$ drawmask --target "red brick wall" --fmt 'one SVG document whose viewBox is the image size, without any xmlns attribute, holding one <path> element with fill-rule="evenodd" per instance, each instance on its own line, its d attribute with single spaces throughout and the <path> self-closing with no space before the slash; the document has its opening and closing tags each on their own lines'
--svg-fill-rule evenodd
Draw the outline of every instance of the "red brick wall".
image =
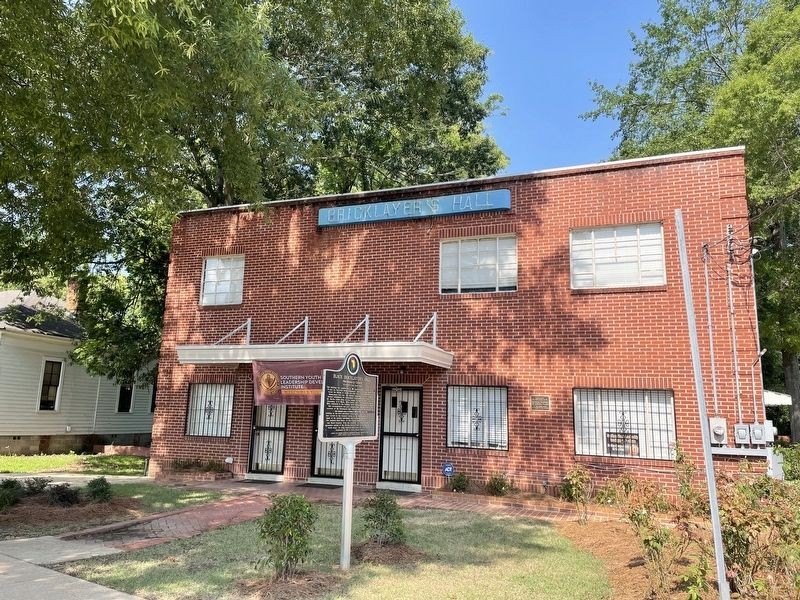
<svg viewBox="0 0 800 600">
<path fill-rule="evenodd" d="M 365 365 L 387 384 L 415 383 L 423 385 L 423 486 L 441 486 L 440 464 L 447 459 L 479 481 L 500 470 L 522 487 L 554 486 L 573 462 L 589 463 L 599 476 L 631 469 L 672 485 L 671 463 L 667 461 L 574 456 L 572 389 L 576 387 L 658 388 L 674 390 L 677 439 L 700 462 L 699 426 L 678 255 L 674 208 L 683 209 L 709 411 L 712 400 L 701 243 L 722 240 L 729 223 L 742 241 L 748 238 L 743 153 L 728 151 L 583 171 L 573 170 L 488 182 L 397 192 L 392 198 L 411 198 L 496 188 L 511 188 L 511 211 L 325 228 L 316 227 L 318 204 L 304 203 L 274 207 L 264 216 L 234 209 L 184 215 L 174 228 L 152 449 L 154 473 L 165 467 L 169 458 L 234 458 L 233 470 L 240 475 L 246 471 L 252 408 L 250 367 L 216 368 L 177 364 L 175 345 L 213 343 L 252 316 L 252 343 L 274 343 L 304 317 L 310 316 L 310 342 L 339 342 L 365 314 L 370 314 L 370 340 L 412 340 L 435 310 L 438 314 L 438 345 L 456 354 L 451 370 L 415 365 Z M 660 287 L 595 292 L 570 290 L 569 228 L 656 220 L 663 222 L 667 284 Z M 438 289 L 439 243 L 444 238 L 511 232 L 517 234 L 519 271 L 517 292 L 440 295 Z M 446 384 L 507 385 L 509 442 L 508 451 L 446 448 Z M 184 431 L 189 382 L 236 380 L 232 438 L 186 438 Z M 723 244 L 716 244 L 712 286 L 712 306 L 721 410 L 730 425 L 737 421 L 725 283 L 720 277 Z M 244 297 L 241 306 L 201 307 L 198 302 L 204 255 L 245 253 Z M 750 287 L 734 287 L 744 421 L 753 420 L 750 366 L 756 354 L 754 305 Z M 312 408 L 289 407 L 286 475 L 305 479 L 310 468 Z M 363 443 L 357 448 L 357 481 L 372 483 L 377 478 L 377 443 Z M 532 412 L 528 399 L 535 394 L 550 395 L 551 411 Z M 749 278 L 749 264 L 735 266 L 741 280 Z"/>
</svg>

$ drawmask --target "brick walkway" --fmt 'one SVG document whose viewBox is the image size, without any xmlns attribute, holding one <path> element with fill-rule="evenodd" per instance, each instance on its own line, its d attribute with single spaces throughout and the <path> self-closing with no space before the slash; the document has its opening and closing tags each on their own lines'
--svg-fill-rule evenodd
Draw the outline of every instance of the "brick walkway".
<svg viewBox="0 0 800 600">
<path fill-rule="evenodd" d="M 64 535 L 63 539 L 82 539 L 100 543 L 121 550 L 135 550 L 179 539 L 187 539 L 206 531 L 254 519 L 261 515 L 270 502 L 269 494 L 301 493 L 314 502 L 341 503 L 341 488 L 288 484 L 256 485 L 231 482 L 228 491 L 241 494 L 234 498 L 144 518 L 125 524 L 116 524 L 76 533 Z M 561 506 L 554 506 L 542 503 L 538 506 L 532 502 L 494 501 L 454 494 L 407 494 L 398 496 L 398 503 L 405 508 L 454 510 L 492 515 L 553 520 L 578 520 L 578 515 L 574 510 Z M 590 513 L 589 518 L 596 521 L 610 520 L 616 517 L 611 513 Z M 353 492 L 356 504 L 372 491 L 357 487 Z"/>
</svg>

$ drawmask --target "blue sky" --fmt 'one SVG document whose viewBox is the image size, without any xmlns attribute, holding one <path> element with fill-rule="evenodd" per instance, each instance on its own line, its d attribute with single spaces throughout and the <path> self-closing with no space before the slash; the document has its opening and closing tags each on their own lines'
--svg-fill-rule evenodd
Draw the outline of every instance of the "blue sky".
<svg viewBox="0 0 800 600">
<path fill-rule="evenodd" d="M 641 23 L 658 20 L 657 0 L 570 0 L 558 2 L 539 0 L 452 0 L 466 18 L 466 30 L 493 52 L 488 60 L 489 82 L 485 91 L 500 93 L 504 98 L 505 116 L 494 116 L 488 123 L 489 130 L 511 161 L 506 172 L 517 173 L 546 168 L 575 165 L 606 160 L 616 144 L 611 138 L 615 125 L 611 120 L 583 121 L 578 115 L 593 108 L 593 95 L 588 84 L 593 79 L 610 86 L 627 80 L 627 68 L 633 57 L 628 31 L 641 32 Z"/>
</svg>

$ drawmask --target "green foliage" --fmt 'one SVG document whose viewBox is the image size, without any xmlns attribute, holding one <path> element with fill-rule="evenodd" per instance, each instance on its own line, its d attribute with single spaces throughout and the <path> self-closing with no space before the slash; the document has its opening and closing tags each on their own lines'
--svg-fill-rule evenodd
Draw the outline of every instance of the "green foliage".
<svg viewBox="0 0 800 600">
<path fill-rule="evenodd" d="M 80 503 L 81 499 L 80 490 L 71 486 L 65 482 L 61 484 L 54 484 L 47 487 L 45 492 L 49 503 L 54 506 L 69 507 Z"/>
<path fill-rule="evenodd" d="M 88 482 L 84 491 L 87 498 L 92 501 L 97 502 L 109 502 L 113 497 L 113 492 L 111 486 L 108 482 L 105 477 L 98 477 Z"/>
<path fill-rule="evenodd" d="M 27 478 L 22 481 L 25 488 L 25 495 L 28 496 L 41 495 L 52 481 L 52 478 L 42 477 L 34 477 L 30 478 Z"/>
<path fill-rule="evenodd" d="M 487 493 L 493 496 L 503 496 L 507 494 L 511 491 L 512 487 L 505 474 L 497 472 L 492 474 L 486 484 L 486 489 Z"/>
<path fill-rule="evenodd" d="M 465 473 L 461 472 L 456 472 L 450 480 L 450 484 L 452 491 L 457 492 L 466 492 L 468 488 L 470 483 L 470 479 Z"/>
<path fill-rule="evenodd" d="M 704 552 L 700 556 L 697 562 L 691 565 L 687 570 L 680 578 L 680 580 L 687 594 L 687 600 L 702 600 L 707 597 L 710 587 L 708 579 L 709 563 L 708 558 Z"/>
<path fill-rule="evenodd" d="M 256 208 L 282 198 L 380 188 L 493 174 L 507 164 L 504 156 L 484 128 L 483 121 L 497 109 L 499 97 L 484 94 L 487 49 L 462 31 L 464 19 L 448 0 L 414 1 L 305 0 L 201 2 L 182 0 L 167 3 L 118 0 L 25 2 L 15 0 L 0 4 L 0 46 L 4 59 L 0 90 L 0 109 L 4 126 L 0 132 L 0 285 L 41 289 L 46 278 L 62 283 L 71 277 L 82 283 L 79 319 L 86 335 L 72 356 L 92 372 L 124 381 L 148 378 L 159 348 L 169 241 L 176 212 L 191 208 L 253 202 Z"/>
<path fill-rule="evenodd" d="M 24 488 L 18 479 L 6 478 L 0 481 L 0 512 L 16 504 L 24 494 Z"/>
<path fill-rule="evenodd" d="M 406 536 L 401 511 L 393 494 L 384 490 L 379 490 L 363 503 L 365 525 L 368 537 L 379 544 L 397 544 L 402 542 Z"/>
<path fill-rule="evenodd" d="M 299 565 L 307 558 L 311 551 L 311 536 L 317 516 L 317 512 L 313 505 L 303 496 L 298 494 L 290 494 L 283 496 L 272 496 L 272 504 L 258 520 L 260 535 L 267 548 L 267 556 L 261 561 L 272 566 L 276 577 L 285 579 L 295 574 Z"/>
<path fill-rule="evenodd" d="M 800 580 L 800 488 L 793 484 L 772 479 L 764 475 L 751 480 L 722 478 L 719 487 L 720 515 L 726 563 L 733 588 L 743 597 L 788 598 L 796 594 Z"/>
<path fill-rule="evenodd" d="M 800 444 L 795 444 L 787 447 L 776 447 L 775 451 L 783 456 L 784 461 L 783 466 L 783 470 L 785 479 L 795 481 L 800 479 Z"/>
<path fill-rule="evenodd" d="M 619 495 L 617 486 L 612 482 L 608 482 L 598 488 L 594 498 L 595 503 L 611 506 L 616 505 L 619 501 Z"/>
<path fill-rule="evenodd" d="M 579 464 L 574 464 L 563 478 L 560 490 L 561 497 L 566 500 L 575 503 L 582 524 L 586 523 L 588 518 L 587 507 L 590 498 L 591 498 L 593 485 L 590 471 L 586 466 Z"/>
</svg>

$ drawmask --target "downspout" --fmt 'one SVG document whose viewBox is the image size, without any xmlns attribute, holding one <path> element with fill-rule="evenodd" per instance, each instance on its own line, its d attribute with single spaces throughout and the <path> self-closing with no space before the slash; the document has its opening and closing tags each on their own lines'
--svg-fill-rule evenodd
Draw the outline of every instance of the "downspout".
<svg viewBox="0 0 800 600">
<path fill-rule="evenodd" d="M 103 378 L 99 377 L 97 379 L 98 383 L 97 384 L 97 389 L 95 406 L 94 411 L 93 422 L 91 432 L 93 436 L 96 431 L 96 424 L 100 393 L 101 379 Z"/>
</svg>

